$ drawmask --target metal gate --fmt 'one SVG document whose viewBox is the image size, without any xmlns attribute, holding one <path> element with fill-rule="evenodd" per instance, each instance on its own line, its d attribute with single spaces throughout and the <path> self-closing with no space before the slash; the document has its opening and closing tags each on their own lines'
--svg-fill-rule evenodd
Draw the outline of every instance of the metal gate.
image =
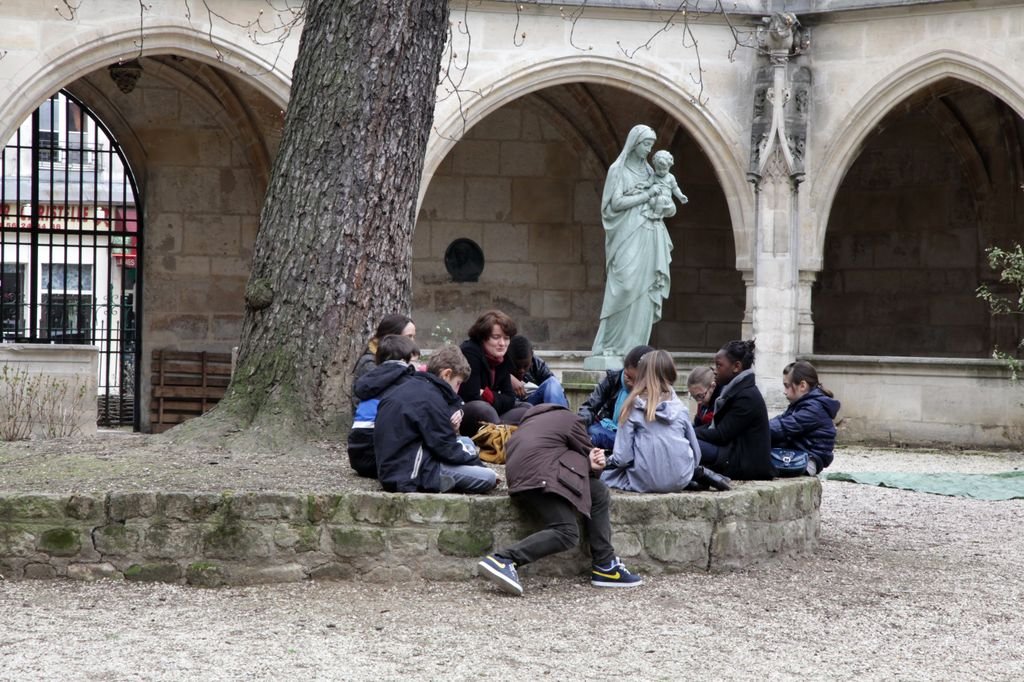
<svg viewBox="0 0 1024 682">
<path fill-rule="evenodd" d="M 26 120 L 5 147 L 0 165 L 3 182 L 0 192 L 0 276 L 0 322 L 3 343 L 89 344 L 99 350 L 98 424 L 108 426 L 130 425 L 139 428 L 138 372 L 141 345 L 138 306 L 141 294 L 142 212 L 135 181 L 121 148 L 107 129 L 82 103 L 64 90 L 52 96 Z"/>
</svg>

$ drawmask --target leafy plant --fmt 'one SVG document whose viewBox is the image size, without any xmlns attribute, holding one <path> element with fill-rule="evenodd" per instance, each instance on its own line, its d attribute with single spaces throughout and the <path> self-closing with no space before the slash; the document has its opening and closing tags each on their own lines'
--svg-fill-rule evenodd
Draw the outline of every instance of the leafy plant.
<svg viewBox="0 0 1024 682">
<path fill-rule="evenodd" d="M 993 316 L 1010 315 L 1024 315 L 1024 250 L 1020 244 L 1016 244 L 1009 251 L 998 247 L 992 247 L 986 250 L 987 257 L 990 268 L 999 273 L 999 282 L 1012 290 L 1015 297 L 1010 297 L 994 292 L 987 283 L 977 287 L 977 296 L 988 303 Z M 1024 366 L 1019 358 L 997 348 L 992 356 L 1005 362 L 1010 370 L 1012 378 L 1016 381 L 1024 370 Z M 1024 350 L 1024 338 L 1017 341 L 1017 351 Z"/>
</svg>

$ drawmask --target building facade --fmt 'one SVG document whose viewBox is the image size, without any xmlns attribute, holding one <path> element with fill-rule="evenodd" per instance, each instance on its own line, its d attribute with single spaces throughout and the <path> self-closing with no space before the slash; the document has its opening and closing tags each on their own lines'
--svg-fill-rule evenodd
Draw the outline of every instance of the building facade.
<svg viewBox="0 0 1024 682">
<path fill-rule="evenodd" d="M 757 337 L 759 381 L 771 405 L 782 406 L 780 369 L 796 356 L 811 356 L 844 401 L 847 433 L 859 437 L 1013 446 L 1023 439 L 1022 400 L 990 356 L 994 348 L 1013 349 L 1021 328 L 990 315 L 974 289 L 994 280 L 984 249 L 1021 241 L 1023 77 L 1018 66 L 1024 47 L 1024 2 L 837 1 L 739 2 L 730 16 L 673 13 L 655 2 L 600 0 L 581 8 L 570 3 L 452 2 L 452 38 L 421 186 L 421 208 L 413 245 L 413 312 L 426 344 L 459 338 L 479 311 L 496 306 L 512 314 L 539 348 L 573 357 L 590 349 L 603 296 L 605 255 L 599 204 L 604 175 L 634 123 L 648 123 L 675 158 L 674 172 L 690 201 L 667 223 L 673 240 L 672 291 L 651 341 L 696 363 L 732 338 Z M 149 349 L 226 350 L 237 343 L 249 263 L 262 198 L 280 134 L 299 31 L 286 14 L 254 30 L 252 2 L 220 0 L 220 18 L 191 15 L 180 1 L 153 2 L 144 13 L 112 0 L 87 0 L 71 15 L 26 2 L 0 5 L 0 136 L 10 141 L 39 107 L 62 90 L 105 124 L 136 181 L 141 215 L 139 320 L 141 394 L 145 395 Z M 474 281 L 455 281 L 444 254 L 466 246 L 483 267 Z M 136 59 L 141 71 L 128 93 L 113 78 L 116 67 Z"/>
</svg>

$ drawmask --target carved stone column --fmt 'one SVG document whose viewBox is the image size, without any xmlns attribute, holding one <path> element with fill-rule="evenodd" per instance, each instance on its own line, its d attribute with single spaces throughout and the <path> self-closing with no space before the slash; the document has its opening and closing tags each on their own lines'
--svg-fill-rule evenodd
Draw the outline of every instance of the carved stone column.
<svg viewBox="0 0 1024 682">
<path fill-rule="evenodd" d="M 755 244 L 753 276 L 748 285 L 748 310 L 753 334 L 757 340 L 757 375 L 770 409 L 781 409 L 786 403 L 782 390 L 781 371 L 798 353 L 810 351 L 810 343 L 802 338 L 803 333 L 814 334 L 810 315 L 810 280 L 804 286 L 799 269 L 799 187 L 805 175 L 805 154 L 811 74 L 808 68 L 793 64 L 791 60 L 809 48 L 809 36 L 792 13 L 777 13 L 763 20 L 766 25 L 758 31 L 759 46 L 770 63 L 756 72 L 751 137 L 751 156 L 748 176 L 755 190 Z"/>
</svg>

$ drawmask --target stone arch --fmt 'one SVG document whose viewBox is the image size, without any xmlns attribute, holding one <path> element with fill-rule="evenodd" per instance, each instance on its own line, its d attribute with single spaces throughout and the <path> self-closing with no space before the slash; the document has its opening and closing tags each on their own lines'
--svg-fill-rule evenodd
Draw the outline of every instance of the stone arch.
<svg viewBox="0 0 1024 682">
<path fill-rule="evenodd" d="M 802 269 L 820 270 L 822 265 L 827 226 L 835 198 L 844 178 L 860 154 L 866 141 L 885 116 L 904 100 L 920 89 L 948 78 L 960 80 L 984 90 L 1001 99 L 1020 116 L 1024 117 L 1024 87 L 1006 72 L 993 64 L 964 53 L 950 50 L 937 50 L 910 61 L 876 86 L 852 108 L 831 138 L 834 142 L 822 156 L 823 162 L 811 195 L 811 205 L 820 207 L 816 213 L 814 227 L 814 248 L 812 262 L 800 264 Z"/>
<path fill-rule="evenodd" d="M 753 263 L 753 194 L 746 179 L 744 152 L 735 142 L 744 138 L 725 115 L 717 115 L 710 107 L 694 104 L 691 95 L 665 76 L 635 64 L 599 57 L 564 57 L 515 70 L 480 88 L 484 95 L 464 104 L 461 110 L 448 108 L 436 120 L 434 133 L 428 146 L 419 198 L 421 203 L 434 172 L 458 141 L 464 131 L 503 106 L 527 94 L 554 86 L 581 82 L 592 82 L 619 88 L 644 98 L 660 107 L 687 129 L 707 156 L 724 191 L 732 225 L 738 269 L 751 268 Z"/>
<path fill-rule="evenodd" d="M 137 45 L 139 34 L 138 16 L 132 18 L 114 19 L 104 27 L 89 29 L 41 51 L 12 78 L 12 91 L 18 95 L 0 106 L 0 139 L 7 139 L 42 100 L 62 87 L 100 68 L 130 56 L 146 56 L 168 54 L 185 57 L 219 68 L 227 68 L 283 109 L 287 105 L 290 89 L 290 64 L 268 59 L 247 45 L 245 34 L 216 30 L 208 31 L 184 21 L 176 21 L 164 18 L 162 24 L 146 26 L 145 41 L 141 50 Z M 213 53 L 219 49 L 222 59 Z"/>
</svg>

